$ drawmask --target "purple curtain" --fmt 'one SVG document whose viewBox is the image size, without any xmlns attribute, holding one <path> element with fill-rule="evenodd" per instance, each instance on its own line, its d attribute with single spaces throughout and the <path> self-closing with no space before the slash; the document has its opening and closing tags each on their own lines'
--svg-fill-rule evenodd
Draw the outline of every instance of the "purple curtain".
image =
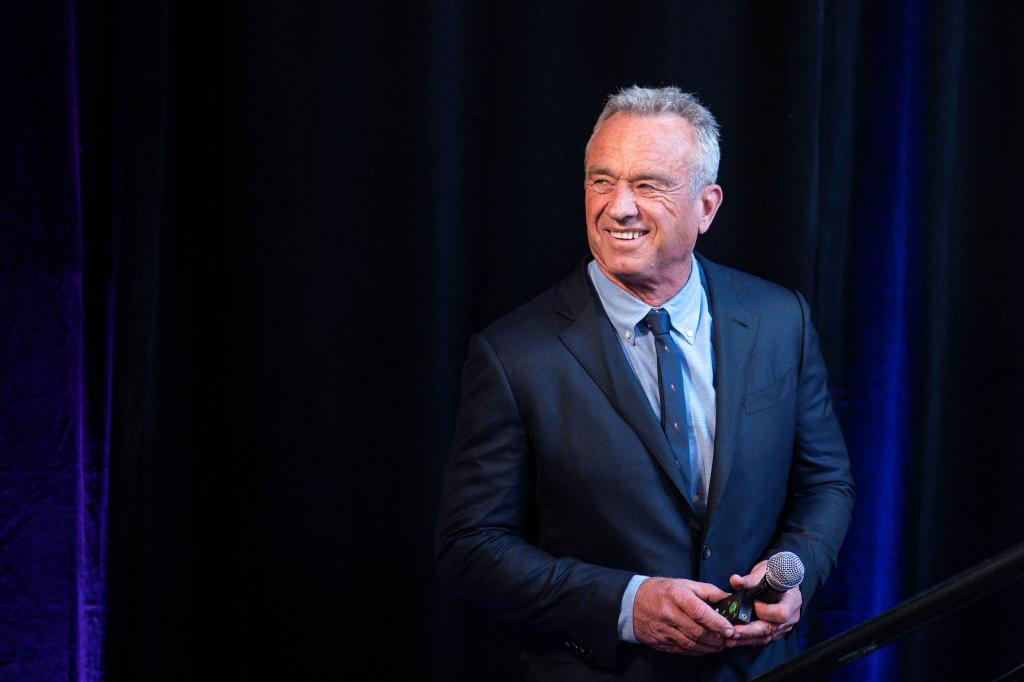
<svg viewBox="0 0 1024 682">
<path fill-rule="evenodd" d="M 109 441 L 110 335 L 112 291 L 109 264 L 102 273 L 89 270 L 93 259 L 83 240 L 79 161 L 74 8 L 71 2 L 8 6 L 0 30 L 0 71 L 3 87 L 0 206 L 0 522 L 0 680 L 101 680 L 104 609 L 104 564 Z"/>
</svg>

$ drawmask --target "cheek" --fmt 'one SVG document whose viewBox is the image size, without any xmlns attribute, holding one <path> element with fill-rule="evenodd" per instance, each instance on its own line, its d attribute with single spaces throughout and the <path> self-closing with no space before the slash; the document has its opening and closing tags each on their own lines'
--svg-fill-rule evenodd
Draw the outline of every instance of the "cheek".
<svg viewBox="0 0 1024 682">
<path fill-rule="evenodd" d="M 675 205 L 667 197 L 650 197 L 637 202 L 637 207 L 645 219 L 655 222 L 662 223 L 671 222 L 675 220 L 677 211 Z"/>
<path fill-rule="evenodd" d="M 670 240 L 673 239 L 674 226 L 676 222 L 671 213 L 665 210 L 665 207 L 656 201 L 649 201 L 642 205 L 638 205 L 639 212 L 639 216 L 644 225 L 654 230 L 658 241 Z"/>
</svg>

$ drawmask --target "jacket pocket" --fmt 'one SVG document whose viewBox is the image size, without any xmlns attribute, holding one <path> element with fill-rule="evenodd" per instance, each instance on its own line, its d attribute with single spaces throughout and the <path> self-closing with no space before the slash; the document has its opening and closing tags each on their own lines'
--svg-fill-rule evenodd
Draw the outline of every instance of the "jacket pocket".
<svg viewBox="0 0 1024 682">
<path fill-rule="evenodd" d="M 744 406 L 746 414 L 752 414 L 763 411 L 771 407 L 790 394 L 795 389 L 796 383 L 795 371 L 792 367 L 782 376 L 765 386 L 749 392 L 744 399 Z"/>
</svg>

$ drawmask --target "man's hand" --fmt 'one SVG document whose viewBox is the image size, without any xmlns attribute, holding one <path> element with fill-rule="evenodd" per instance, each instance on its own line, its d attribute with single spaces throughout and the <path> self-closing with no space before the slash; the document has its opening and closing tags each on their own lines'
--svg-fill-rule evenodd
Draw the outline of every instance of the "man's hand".
<svg viewBox="0 0 1024 682">
<path fill-rule="evenodd" d="M 719 652 L 724 648 L 726 640 L 734 634 L 734 628 L 727 620 L 712 609 L 708 603 L 725 598 L 729 595 L 713 585 L 684 579 L 650 578 L 642 583 L 635 595 L 633 611 L 634 635 L 641 642 L 657 650 L 687 655 L 699 655 Z"/>
<path fill-rule="evenodd" d="M 729 648 L 740 646 L 763 646 L 779 639 L 789 632 L 799 622 L 802 599 L 801 590 L 797 587 L 786 591 L 779 603 L 771 604 L 755 600 L 754 610 L 758 620 L 745 625 L 736 625 L 734 637 L 725 642 L 725 646 Z M 746 576 L 732 575 L 729 582 L 735 590 L 750 589 L 759 585 L 766 571 L 768 561 L 761 561 L 754 566 Z"/>
</svg>

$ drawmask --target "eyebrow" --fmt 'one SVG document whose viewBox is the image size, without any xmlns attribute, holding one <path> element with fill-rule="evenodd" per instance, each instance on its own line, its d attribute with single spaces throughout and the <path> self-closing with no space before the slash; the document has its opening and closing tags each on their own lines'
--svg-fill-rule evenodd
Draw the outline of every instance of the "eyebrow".
<svg viewBox="0 0 1024 682">
<path fill-rule="evenodd" d="M 673 185 L 672 180 L 664 175 L 650 171 L 642 171 L 627 179 L 628 181 L 633 182 L 645 180 L 651 180 L 659 182 L 666 185 Z M 586 177 L 589 178 L 599 175 L 605 175 L 613 177 L 615 176 L 609 169 L 601 167 L 596 167 L 586 170 Z"/>
</svg>

